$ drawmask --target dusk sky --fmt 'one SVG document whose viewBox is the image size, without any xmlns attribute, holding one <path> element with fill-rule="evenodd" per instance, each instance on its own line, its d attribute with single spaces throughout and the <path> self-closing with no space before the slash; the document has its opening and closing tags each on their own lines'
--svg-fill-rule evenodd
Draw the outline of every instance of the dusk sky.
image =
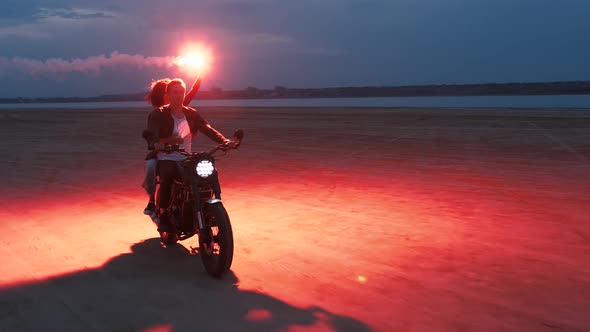
<svg viewBox="0 0 590 332">
<path fill-rule="evenodd" d="M 146 91 L 151 79 L 170 76 L 192 81 L 192 77 L 175 68 L 143 67 L 116 65 L 103 67 L 97 72 L 70 72 L 66 69 L 53 72 L 32 73 L 22 69 L 15 58 L 45 61 L 50 58 L 59 58 L 67 61 L 109 54 L 113 52 L 150 57 L 176 56 L 183 43 L 194 41 L 205 43 L 213 50 L 214 64 L 204 79 L 204 90 L 216 85 L 230 90 L 248 87 L 272 88 L 276 85 L 296 87 L 370 86 L 420 84 L 590 80 L 590 0 L 310 0 L 288 1 L 256 0 L 201 0 L 197 1 L 159 0 L 124 1 L 114 0 L 51 1 L 3 0 L 0 4 L 0 97 L 33 97 L 92 96 Z"/>
</svg>

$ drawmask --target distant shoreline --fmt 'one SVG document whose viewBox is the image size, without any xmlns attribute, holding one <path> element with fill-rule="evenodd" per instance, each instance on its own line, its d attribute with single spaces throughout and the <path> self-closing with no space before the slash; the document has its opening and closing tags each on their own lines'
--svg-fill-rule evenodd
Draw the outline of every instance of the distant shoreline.
<svg viewBox="0 0 590 332">
<path fill-rule="evenodd" d="M 536 96 L 559 95 L 585 95 L 590 94 L 590 81 L 563 81 L 561 82 L 517 83 L 456 84 L 441 85 L 398 86 L 382 87 L 351 87 L 317 88 L 306 89 L 277 86 L 273 89 L 259 89 L 252 86 L 242 90 L 224 90 L 220 88 L 213 88 L 207 91 L 200 91 L 196 99 L 205 100 L 267 99 L 344 98 L 406 97 L 484 96 Z M 56 97 L 34 98 L 0 98 L 0 104 L 66 103 L 143 101 L 147 92 L 140 93 L 96 96 L 92 97 Z"/>
</svg>

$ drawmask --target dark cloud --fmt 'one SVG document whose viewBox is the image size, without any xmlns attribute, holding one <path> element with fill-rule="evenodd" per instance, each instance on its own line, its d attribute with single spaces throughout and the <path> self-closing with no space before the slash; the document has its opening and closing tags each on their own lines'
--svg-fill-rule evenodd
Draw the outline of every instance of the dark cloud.
<svg viewBox="0 0 590 332">
<path fill-rule="evenodd" d="M 94 10 L 87 10 L 67 8 L 40 8 L 38 12 L 34 16 L 35 18 L 40 19 L 56 18 L 75 19 L 86 19 L 109 18 L 115 18 L 116 16 L 108 13 Z"/>
<path fill-rule="evenodd" d="M 444 0 L 302 0 L 298 1 L 248 0 L 157 0 L 130 0 L 26 1 L 4 0 L 0 5 L 0 40 L 3 46 L 0 56 L 7 58 L 17 56 L 42 60 L 48 57 L 81 58 L 118 51 L 122 53 L 164 56 L 174 55 L 180 43 L 194 39 L 206 41 L 216 49 L 216 68 L 207 79 L 228 88 L 249 86 L 271 87 L 277 84 L 292 86 L 389 85 L 408 84 L 567 80 L 590 79 L 590 67 L 586 64 L 590 55 L 589 22 L 586 17 L 590 9 L 590 2 L 583 0 L 560 2 L 549 0 Z M 111 88 L 113 72 L 109 77 L 98 75 L 85 85 L 86 92 L 94 84 L 98 95 Z M 145 75 L 155 77 L 161 72 L 144 70 L 133 75 L 126 73 L 125 81 L 142 80 Z M 136 86 L 128 85 L 130 91 L 143 84 L 139 81 Z M 19 91 L 1 92 L 0 97 Z M 49 83 L 48 79 L 34 83 Z"/>
</svg>

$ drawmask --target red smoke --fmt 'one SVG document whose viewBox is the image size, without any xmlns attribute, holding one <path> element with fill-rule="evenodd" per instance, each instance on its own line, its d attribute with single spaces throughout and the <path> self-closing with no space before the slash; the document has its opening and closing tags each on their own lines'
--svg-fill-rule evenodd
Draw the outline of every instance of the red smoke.
<svg viewBox="0 0 590 332">
<path fill-rule="evenodd" d="M 121 53 L 115 51 L 108 55 L 103 55 L 93 56 L 83 59 L 75 59 L 67 60 L 59 58 L 51 58 L 44 61 L 19 57 L 8 58 L 0 57 L 0 72 L 11 70 L 17 70 L 32 75 L 51 73 L 68 73 L 72 72 L 91 73 L 97 73 L 103 68 L 119 66 L 133 67 L 137 68 L 158 67 L 163 67 L 163 68 L 175 66 L 176 57 L 154 57 L 137 54 L 133 55 Z"/>
</svg>

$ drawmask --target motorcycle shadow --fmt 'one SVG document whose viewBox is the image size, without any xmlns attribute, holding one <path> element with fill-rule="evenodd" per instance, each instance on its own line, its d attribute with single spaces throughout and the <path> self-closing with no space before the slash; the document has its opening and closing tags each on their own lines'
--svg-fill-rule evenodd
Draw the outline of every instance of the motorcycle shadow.
<svg viewBox="0 0 590 332">
<path fill-rule="evenodd" d="M 238 277 L 232 271 L 221 280 L 213 279 L 206 274 L 199 257 L 181 244 L 163 247 L 158 237 L 135 243 L 131 248 L 131 253 L 116 256 L 99 268 L 60 276 L 34 283 L 0 290 L 0 322 L 0 330 L 78 331 L 92 329 L 103 331 L 143 331 L 147 330 L 174 331 L 214 330 L 219 331 L 276 331 L 296 327 L 314 326 L 333 331 L 372 331 L 365 324 L 350 317 L 335 314 L 318 307 L 301 308 L 293 306 L 268 294 L 238 288 Z"/>
</svg>

